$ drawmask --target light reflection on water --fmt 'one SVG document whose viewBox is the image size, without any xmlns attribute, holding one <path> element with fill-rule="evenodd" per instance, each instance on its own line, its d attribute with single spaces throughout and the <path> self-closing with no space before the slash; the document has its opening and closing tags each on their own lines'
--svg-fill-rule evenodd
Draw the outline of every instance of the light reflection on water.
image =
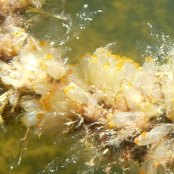
<svg viewBox="0 0 174 174">
<path fill-rule="evenodd" d="M 148 23 L 158 27 L 157 33 L 163 32 L 170 36 L 170 38 L 174 38 L 174 34 L 173 30 L 174 26 L 173 20 L 174 14 L 173 8 L 174 4 L 174 0 L 158 0 L 154 1 L 150 0 L 121 0 L 123 1 L 117 0 L 73 0 L 75 1 L 68 0 L 65 2 L 58 0 L 49 0 L 45 8 L 50 13 L 57 13 L 61 14 L 63 10 L 65 15 L 70 20 L 60 20 L 57 23 L 55 19 L 42 17 L 35 19 L 37 24 L 31 29 L 31 33 L 38 37 L 43 39 L 47 38 L 51 39 L 56 38 L 57 43 L 61 43 L 59 37 L 63 35 L 62 39 L 68 41 L 62 46 L 72 49 L 65 55 L 68 56 L 71 63 L 76 61 L 87 52 L 91 52 L 100 46 L 104 46 L 112 42 L 116 42 L 116 46 L 114 50 L 118 53 L 135 59 L 140 62 L 142 61 L 141 54 L 148 54 L 144 52 L 146 43 L 150 45 L 155 43 L 156 39 L 150 35 L 151 32 L 149 28 Z M 78 136 L 62 135 L 54 136 L 50 136 L 50 133 L 45 133 L 40 137 L 34 135 L 31 131 L 28 138 L 23 145 L 21 165 L 17 166 L 19 155 L 20 138 L 24 135 L 25 131 L 19 127 L 16 123 L 12 123 L 12 125 L 7 127 L 7 131 L 0 130 L 0 137 L 1 141 L 0 146 L 1 151 L 0 162 L 0 173 L 24 174 L 39 173 L 49 173 L 76 174 L 78 169 L 79 172 L 94 173 L 102 173 L 101 169 L 90 168 L 90 170 L 86 169 L 84 164 L 87 152 L 78 143 Z M 84 11 L 87 15 L 88 19 L 86 23 L 84 19 L 79 22 L 78 14 L 83 14 Z M 75 27 L 66 36 L 67 29 L 66 27 L 62 28 L 59 24 L 63 21 L 65 26 Z M 103 13 L 94 14 L 98 10 L 102 10 Z M 119 173 L 123 173 L 122 170 L 115 169 Z M 86 27 L 81 31 L 78 27 Z M 88 8 L 84 9 L 86 3 Z M 69 40 L 65 37 L 70 36 Z M 152 53 L 157 54 L 154 52 L 152 48 Z M 91 22 L 90 18 L 94 18 Z"/>
</svg>

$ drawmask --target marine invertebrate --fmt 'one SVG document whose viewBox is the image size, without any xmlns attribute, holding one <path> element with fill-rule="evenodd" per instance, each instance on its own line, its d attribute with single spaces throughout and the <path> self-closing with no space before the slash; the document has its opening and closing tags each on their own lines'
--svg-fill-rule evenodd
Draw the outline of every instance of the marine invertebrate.
<svg viewBox="0 0 174 174">
<path fill-rule="evenodd" d="M 86 55 L 75 65 L 68 64 L 62 59 L 61 49 L 55 47 L 48 41 L 39 41 L 28 34 L 20 26 L 16 26 L 15 20 L 10 30 L 5 27 L 6 32 L 2 34 L 6 39 L 2 39 L 3 45 L 11 45 L 3 47 L 2 59 L 0 63 L 0 78 L 3 84 L 11 90 L 1 95 L 1 112 L 3 112 L 4 108 L 8 101 L 14 107 L 18 105 L 24 110 L 24 114 L 21 118 L 22 123 L 27 127 L 34 128 L 36 133 L 40 133 L 47 129 L 53 129 L 63 124 L 71 126 L 75 129 L 86 128 L 86 132 L 94 135 L 98 135 L 97 139 L 102 145 L 103 155 L 113 151 L 119 151 L 120 160 L 137 160 L 143 164 L 143 168 L 147 169 L 147 173 L 154 173 L 158 165 L 165 166 L 174 161 L 172 149 L 173 149 L 173 109 L 174 88 L 173 71 L 173 58 L 166 58 L 166 62 L 160 64 L 150 57 L 146 58 L 144 63 L 141 66 L 129 58 L 113 55 L 108 48 L 99 48 L 91 55 Z M 139 148 L 141 152 L 142 145 L 146 151 L 141 157 L 135 157 L 135 149 Z M 4 58 L 7 56 L 12 58 L 8 61 Z M 8 15 L 2 26 L 8 21 Z M 5 9 L 3 14 L 7 15 Z M 11 53 L 15 50 L 15 54 Z M 9 4 L 4 6 L 9 7 Z M 90 165 L 94 164 L 91 161 Z"/>
</svg>

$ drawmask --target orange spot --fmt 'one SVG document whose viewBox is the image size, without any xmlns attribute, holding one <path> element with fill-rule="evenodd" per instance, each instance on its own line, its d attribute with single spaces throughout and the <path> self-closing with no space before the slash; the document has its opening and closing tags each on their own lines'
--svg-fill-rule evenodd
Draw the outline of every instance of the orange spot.
<svg viewBox="0 0 174 174">
<path fill-rule="evenodd" d="M 91 54 L 89 53 L 88 53 L 84 54 L 84 55 L 79 58 L 81 59 L 87 59 L 91 57 Z"/>
<path fill-rule="evenodd" d="M 116 64 L 116 68 L 119 70 L 122 68 L 125 62 L 124 61 L 120 61 Z"/>
<path fill-rule="evenodd" d="M 37 116 L 37 120 L 38 118 L 36 125 L 35 126 L 36 128 L 40 128 L 42 124 L 42 122 L 44 115 L 43 113 L 38 113 Z"/>
<path fill-rule="evenodd" d="M 35 45 L 33 45 L 32 48 L 33 52 L 34 51 L 37 49 Z"/>
<path fill-rule="evenodd" d="M 64 89 L 65 94 L 66 94 L 73 90 L 77 88 L 78 87 L 74 84 L 72 83 L 70 84 L 66 87 Z"/>
<path fill-rule="evenodd" d="M 47 45 L 47 41 L 41 40 L 43 41 L 39 41 L 40 46 L 46 46 Z"/>
<path fill-rule="evenodd" d="M 120 55 L 112 55 L 112 58 L 118 60 L 120 59 Z"/>
<path fill-rule="evenodd" d="M 139 69 L 140 67 L 138 63 L 133 63 L 135 67 L 135 68 Z M 141 66 L 141 68 L 142 68 L 142 67 Z"/>
<path fill-rule="evenodd" d="M 42 119 L 44 115 L 43 113 L 38 113 L 37 115 L 37 119 L 39 120 L 43 120 Z"/>
<path fill-rule="evenodd" d="M 92 55 L 91 57 L 92 59 L 90 60 L 94 63 L 97 63 L 98 61 L 98 57 L 96 55 Z"/>
<path fill-rule="evenodd" d="M 48 69 L 47 68 L 47 65 L 43 60 L 40 64 L 40 67 L 44 70 Z"/>
<path fill-rule="evenodd" d="M 41 98 L 40 101 L 41 105 L 43 109 L 43 110 L 50 111 L 52 107 L 51 108 L 50 98 L 50 94 L 47 94 L 47 95 Z"/>
<path fill-rule="evenodd" d="M 47 53 L 47 57 L 46 55 L 47 59 L 53 59 L 53 55 L 49 53 L 48 55 Z"/>
<path fill-rule="evenodd" d="M 159 165 L 159 163 L 158 162 L 154 162 L 153 165 L 156 169 Z"/>
<path fill-rule="evenodd" d="M 73 72 L 72 68 L 71 70 L 70 68 L 67 72 L 67 75 L 71 75 Z"/>
<path fill-rule="evenodd" d="M 97 57 L 94 53 L 91 57 L 91 58 L 96 59 L 97 59 Z"/>
<path fill-rule="evenodd" d="M 116 127 L 115 123 L 112 121 L 111 121 L 108 123 L 109 127 L 109 128 L 113 128 Z"/>
<path fill-rule="evenodd" d="M 25 31 L 21 30 L 19 31 L 14 32 L 14 35 L 19 36 Z"/>
<path fill-rule="evenodd" d="M 108 62 L 102 66 L 105 68 L 106 68 L 110 67 L 110 63 Z"/>
<path fill-rule="evenodd" d="M 139 174 L 145 174 L 145 171 L 144 170 L 140 170 Z"/>
<path fill-rule="evenodd" d="M 141 136 L 144 138 L 147 136 L 147 132 L 142 132 Z"/>
<path fill-rule="evenodd" d="M 141 141 L 137 138 L 135 138 L 134 141 L 135 144 L 139 144 L 140 142 Z"/>
<path fill-rule="evenodd" d="M 130 81 L 129 80 L 128 85 L 129 87 L 133 86 L 132 82 Z"/>
<path fill-rule="evenodd" d="M 111 121 L 113 119 L 113 115 L 111 113 L 107 115 L 106 116 L 107 120 Z"/>
<path fill-rule="evenodd" d="M 63 76 L 61 79 L 61 82 L 64 83 L 68 83 L 68 79 L 67 76 Z"/>
</svg>

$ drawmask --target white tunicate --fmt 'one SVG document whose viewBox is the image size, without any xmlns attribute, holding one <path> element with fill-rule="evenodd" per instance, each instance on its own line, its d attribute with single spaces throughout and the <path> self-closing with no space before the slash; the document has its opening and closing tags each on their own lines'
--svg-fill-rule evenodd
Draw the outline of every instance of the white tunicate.
<svg viewBox="0 0 174 174">
<path fill-rule="evenodd" d="M 139 145 L 148 145 L 154 143 L 156 143 L 166 136 L 167 136 L 174 126 L 171 124 L 163 123 L 165 124 L 162 124 L 154 128 L 150 131 L 146 133 L 144 132 L 138 137 L 135 139 L 135 143 Z"/>
<path fill-rule="evenodd" d="M 115 113 L 113 118 L 114 124 L 115 122 L 116 127 L 134 126 L 138 124 L 143 124 L 143 123 L 145 120 L 145 116 L 143 112 L 117 112 L 119 113 Z"/>
<path fill-rule="evenodd" d="M 167 170 L 171 171 L 169 170 L 171 169 L 167 167 L 167 164 L 169 164 L 173 161 L 174 157 L 174 140 L 172 139 L 165 138 L 157 144 L 153 145 L 150 149 L 147 155 L 147 159 L 146 160 L 142 165 L 141 170 L 144 171 L 145 174 L 156 174 L 159 166 L 164 168 L 162 173 L 166 173 Z M 172 174 L 174 172 L 168 172 Z M 160 169 L 160 174 L 161 172 L 161 167 Z"/>
<path fill-rule="evenodd" d="M 64 90 L 65 94 L 74 101 L 81 103 L 86 103 L 88 102 L 89 94 L 79 87 L 74 83 L 70 83 Z"/>
</svg>

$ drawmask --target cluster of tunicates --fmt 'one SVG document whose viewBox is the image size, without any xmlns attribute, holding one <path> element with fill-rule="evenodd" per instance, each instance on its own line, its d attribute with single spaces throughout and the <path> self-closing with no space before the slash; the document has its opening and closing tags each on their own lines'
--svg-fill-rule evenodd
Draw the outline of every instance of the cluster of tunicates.
<svg viewBox="0 0 174 174">
<path fill-rule="evenodd" d="M 67 64 L 67 62 L 62 56 L 62 49 L 55 47 L 51 42 L 44 40 L 38 40 L 28 34 L 22 26 L 24 22 L 22 16 L 16 11 L 27 7 L 28 4 L 33 5 L 37 8 L 41 7 L 42 2 L 38 0 L 24 1 L 6 1 L 0 0 L 1 27 L 0 46 L 0 75 L 1 83 L 6 90 L 0 97 L 0 102 L 1 124 L 4 124 L 5 115 L 3 113 L 5 108 L 9 103 L 14 111 L 16 107 L 20 107 L 24 111 L 20 119 L 21 123 L 27 127 L 33 129 L 36 134 L 40 134 L 48 129 L 54 129 L 62 125 L 70 126 L 79 131 L 83 127 L 87 126 L 91 133 L 98 134 L 98 141 L 103 143 L 103 155 L 115 149 L 121 149 L 122 158 L 126 160 L 127 158 L 131 161 L 134 155 L 134 149 L 143 147 L 146 152 L 135 160 L 141 161 L 141 173 L 156 173 L 158 167 L 163 166 L 165 170 L 167 166 L 172 165 L 174 158 L 173 132 L 174 128 L 173 122 L 174 118 L 174 61 L 172 55 L 168 56 L 163 64 L 156 61 L 151 57 L 147 57 L 142 65 L 135 62 L 132 59 L 112 54 L 108 47 L 99 48 L 92 54 L 87 54 L 83 57 L 75 64 Z M 124 148 L 129 146 L 128 154 L 124 156 Z"/>
</svg>

